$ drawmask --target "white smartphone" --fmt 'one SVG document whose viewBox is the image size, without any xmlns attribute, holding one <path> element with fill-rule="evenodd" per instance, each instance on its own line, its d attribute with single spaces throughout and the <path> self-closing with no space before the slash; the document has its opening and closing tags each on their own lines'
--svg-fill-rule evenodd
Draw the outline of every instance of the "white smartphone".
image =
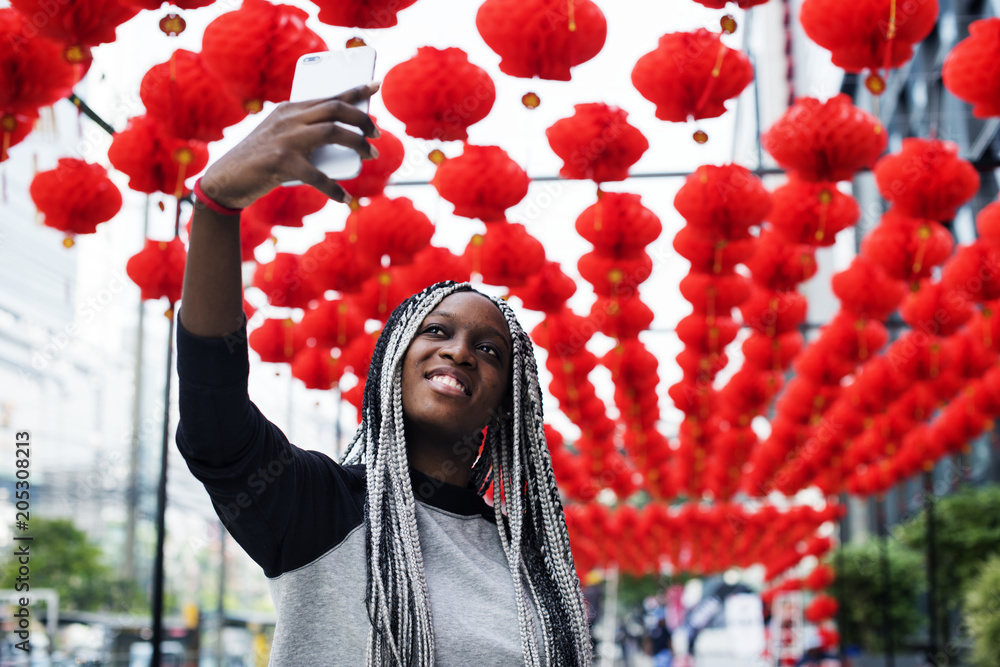
<svg viewBox="0 0 1000 667">
<path fill-rule="evenodd" d="M 342 50 L 314 53 L 301 56 L 297 62 L 289 101 L 295 102 L 331 97 L 373 81 L 376 56 L 375 50 L 367 45 Z M 311 163 L 331 179 L 342 180 L 353 178 L 360 173 L 362 164 L 360 155 L 352 149 L 339 145 L 327 145 L 316 149 L 311 156 Z M 367 113 L 369 108 L 369 99 L 365 98 L 355 106 Z M 340 124 L 346 129 L 361 135 L 361 130 L 354 125 Z M 301 184 L 296 181 L 284 185 Z"/>
</svg>

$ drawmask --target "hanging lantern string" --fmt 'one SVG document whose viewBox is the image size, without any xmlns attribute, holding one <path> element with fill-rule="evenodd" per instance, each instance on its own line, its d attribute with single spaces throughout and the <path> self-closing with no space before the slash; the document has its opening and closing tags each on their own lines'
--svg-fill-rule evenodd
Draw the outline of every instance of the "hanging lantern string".
<svg viewBox="0 0 1000 667">
<path fill-rule="evenodd" d="M 91 108 L 75 93 L 72 93 L 66 98 L 71 102 L 86 116 L 113 137 L 116 133 L 113 127 L 104 120 Z"/>
</svg>

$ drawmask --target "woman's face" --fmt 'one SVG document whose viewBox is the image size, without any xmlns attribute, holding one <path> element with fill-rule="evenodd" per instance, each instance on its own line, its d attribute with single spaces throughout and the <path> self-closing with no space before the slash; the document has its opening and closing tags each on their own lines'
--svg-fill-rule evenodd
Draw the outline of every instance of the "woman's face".
<svg viewBox="0 0 1000 667">
<path fill-rule="evenodd" d="M 448 445 L 482 429 L 498 410 L 510 383 L 512 347 L 510 333 L 505 319 L 496 305 L 483 295 L 473 292 L 459 292 L 446 297 L 422 322 L 404 357 L 402 377 L 402 402 L 408 437 L 414 436 L 422 441 L 432 437 L 441 445 Z"/>
</svg>

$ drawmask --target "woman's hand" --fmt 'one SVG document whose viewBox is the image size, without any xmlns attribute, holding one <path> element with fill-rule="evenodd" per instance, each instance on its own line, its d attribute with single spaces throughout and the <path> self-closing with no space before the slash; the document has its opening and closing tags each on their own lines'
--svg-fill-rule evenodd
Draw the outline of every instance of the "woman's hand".
<svg viewBox="0 0 1000 667">
<path fill-rule="evenodd" d="M 338 144 L 354 149 L 365 159 L 377 157 L 377 153 L 364 137 L 378 138 L 378 131 L 370 117 L 354 106 L 358 101 L 368 98 L 378 90 L 380 83 L 374 82 L 351 90 L 331 98 L 292 103 L 282 102 L 264 121 L 236 146 L 208 168 L 201 181 L 201 186 L 207 196 L 227 208 L 243 208 L 282 183 L 297 180 L 310 185 L 338 201 L 349 201 L 350 197 L 339 185 L 311 164 L 309 158 L 315 149 L 325 144 Z M 363 136 L 341 127 L 337 122 L 356 126 L 364 132 Z"/>
</svg>

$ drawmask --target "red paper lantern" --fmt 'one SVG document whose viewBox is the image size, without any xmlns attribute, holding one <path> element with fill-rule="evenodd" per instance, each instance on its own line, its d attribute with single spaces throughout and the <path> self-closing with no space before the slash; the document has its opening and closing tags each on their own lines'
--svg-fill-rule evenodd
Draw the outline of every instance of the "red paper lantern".
<svg viewBox="0 0 1000 667">
<path fill-rule="evenodd" d="M 180 299 L 186 258 L 186 249 L 178 236 L 169 241 L 155 241 L 147 238 L 143 250 L 130 258 L 126 266 L 127 275 L 140 287 L 142 300 L 157 299 L 166 296 L 171 305 Z"/>
<path fill-rule="evenodd" d="M 787 183 L 772 192 L 772 205 L 767 219 L 776 230 L 791 243 L 829 247 L 833 245 L 839 232 L 857 223 L 860 216 L 860 209 L 854 198 L 839 191 L 834 182 L 806 182 L 793 173 Z"/>
<path fill-rule="evenodd" d="M 65 45 L 63 56 L 68 63 L 86 63 L 87 68 L 92 59 L 90 47 L 116 40 L 116 27 L 136 15 L 140 9 L 114 0 L 89 0 L 85 2 L 64 2 L 50 3 L 43 0 L 12 0 L 11 5 L 31 21 L 31 31 Z"/>
<path fill-rule="evenodd" d="M 680 291 L 682 296 L 694 306 L 694 311 L 711 317 L 717 314 L 727 316 L 731 314 L 732 309 L 744 302 L 750 296 L 750 281 L 743 276 L 737 274 L 727 275 L 721 275 L 690 273 L 680 281 Z"/>
<path fill-rule="evenodd" d="M 405 124 L 407 135 L 417 138 L 447 141 L 468 139 L 467 128 L 487 116 L 495 101 L 495 85 L 485 70 L 469 62 L 467 54 L 459 48 L 438 49 L 431 47 L 420 47 L 413 58 L 396 65 L 386 73 L 381 90 L 383 102 L 391 114 Z"/>
<path fill-rule="evenodd" d="M 894 0 L 865 0 L 855 3 L 845 3 L 838 0 L 805 0 L 800 9 L 799 18 L 808 37 L 819 45 L 831 51 L 833 64 L 850 72 L 859 72 L 866 69 L 891 68 L 899 67 L 912 57 L 913 46 L 927 37 L 936 23 L 939 9 L 937 0 L 927 0 L 907 4 Z"/>
<path fill-rule="evenodd" d="M 23 141 L 33 128 L 38 118 L 37 111 L 12 113 L 8 112 L 0 114 L 0 162 L 6 161 L 9 156 L 9 148 Z"/>
<path fill-rule="evenodd" d="M 379 152 L 379 157 L 362 161 L 361 173 L 355 178 L 337 182 L 343 189 L 356 199 L 362 197 L 372 197 L 382 193 L 392 174 L 402 165 L 404 158 L 404 146 L 398 138 L 376 124 L 381 134 L 378 138 L 366 140 Z M 374 122 L 376 117 L 372 116 Z"/>
<path fill-rule="evenodd" d="M 272 225 L 268 223 L 258 221 L 252 218 L 245 218 L 245 209 L 240 224 L 241 252 L 241 261 L 246 262 L 255 261 L 255 249 L 270 238 L 273 238 L 271 230 Z"/>
<path fill-rule="evenodd" d="M 270 304 L 276 307 L 307 308 L 311 302 L 322 297 L 322 293 L 312 282 L 311 273 L 305 267 L 300 256 L 292 253 L 278 253 L 271 262 L 258 265 L 253 275 L 253 284 L 265 293 Z"/>
<path fill-rule="evenodd" d="M 254 315 L 257 311 L 257 308 L 252 305 L 244 296 L 242 302 L 243 300 L 243 310 L 248 320 L 252 319 Z"/>
<path fill-rule="evenodd" d="M 241 224 L 253 224 L 270 226 L 302 227 L 304 217 L 320 210 L 329 202 L 329 198 L 323 193 L 307 185 L 285 187 L 278 186 L 243 210 L 241 217 Z"/>
<path fill-rule="evenodd" d="M 727 384 L 720 392 L 720 398 L 725 410 L 733 417 L 730 421 L 744 426 L 748 424 L 753 417 L 758 415 L 763 408 L 767 406 L 781 388 L 782 382 L 781 377 L 778 373 L 762 372 L 754 368 L 745 366 L 736 372 Z"/>
<path fill-rule="evenodd" d="M 71 158 L 60 158 L 55 169 L 36 174 L 30 185 L 30 195 L 35 205 L 44 216 L 44 224 L 65 232 L 69 235 L 95 233 L 97 224 L 110 220 L 120 211 L 122 204 L 121 193 L 108 177 L 104 167 Z"/>
<path fill-rule="evenodd" d="M 710 273 L 731 273 L 736 264 L 745 262 L 755 252 L 755 239 L 732 241 L 705 236 L 693 227 L 685 226 L 678 231 L 674 237 L 673 246 L 677 252 L 691 263 L 691 272 Z"/>
<path fill-rule="evenodd" d="M 834 317 L 828 326 L 824 329 L 820 340 L 829 345 L 833 354 L 856 365 L 868 360 L 887 343 L 888 335 L 886 329 L 879 321 L 858 316 L 848 309 L 844 309 Z"/>
<path fill-rule="evenodd" d="M 582 277 L 593 286 L 596 295 L 614 297 L 629 297 L 635 294 L 639 285 L 650 277 L 652 270 L 652 259 L 644 251 L 634 259 L 623 259 L 603 256 L 595 251 L 583 255 L 578 262 L 578 269 Z"/>
<path fill-rule="evenodd" d="M 339 358 L 333 357 L 329 348 L 305 347 L 297 353 L 291 362 L 291 370 L 293 377 L 303 381 L 307 389 L 317 389 L 324 390 L 332 388 L 334 384 L 338 382 L 344 371 Z"/>
<path fill-rule="evenodd" d="M 541 270 L 526 281 L 524 285 L 513 290 L 511 292 L 521 300 L 524 308 L 550 313 L 558 312 L 564 307 L 566 302 L 576 291 L 575 281 L 563 272 L 558 263 L 547 260 Z"/>
<path fill-rule="evenodd" d="M 1000 245 L 1000 202 L 995 201 L 987 205 L 977 214 L 975 225 L 979 237 L 995 245 Z"/>
<path fill-rule="evenodd" d="M 347 297 L 352 305 L 367 319 L 375 319 L 386 322 L 395 308 L 414 293 L 413 285 L 407 280 L 407 274 L 400 267 L 380 268 L 374 276 L 365 281 L 358 292 Z"/>
<path fill-rule="evenodd" d="M 862 318 L 883 321 L 898 307 L 906 293 L 906 286 L 903 281 L 891 278 L 882 266 L 863 255 L 858 255 L 852 262 L 849 268 L 834 275 L 831 282 L 832 288 L 836 296 L 841 300 L 843 308 Z"/>
<path fill-rule="evenodd" d="M 395 265 L 412 263 L 414 254 L 428 245 L 434 232 L 434 226 L 426 215 L 414 207 L 412 201 L 404 197 L 391 199 L 382 195 L 372 198 L 369 204 L 359 208 L 351 213 L 345 225 L 357 235 L 357 245 L 358 249 L 378 259 L 385 255 L 389 256 L 390 262 Z"/>
<path fill-rule="evenodd" d="M 859 170 L 872 166 L 888 145 L 888 133 L 875 116 L 855 106 L 847 94 L 839 94 L 824 102 L 814 98 L 799 98 L 761 138 L 763 146 L 781 166 L 794 172 L 803 179 L 816 182 L 849 180 Z"/>
<path fill-rule="evenodd" d="M 51 104 L 69 95 L 79 75 L 74 67 L 63 59 L 60 45 L 42 37 L 27 37 L 36 33 L 36 26 L 25 19 L 20 12 L 7 8 L 0 8 L 0 118 L 18 115 L 37 116 L 37 109 Z M 10 132 L 13 128 L 3 127 L 4 132 Z"/>
<path fill-rule="evenodd" d="M 704 29 L 693 32 L 667 33 L 661 37 L 655 50 L 640 57 L 632 70 L 631 79 L 634 86 L 644 97 L 656 105 L 656 117 L 665 121 L 681 122 L 721 116 L 726 110 L 724 102 L 739 95 L 753 79 L 753 68 L 745 55 L 724 45 L 721 41 L 721 35 Z"/>
<path fill-rule="evenodd" d="M 765 229 L 757 239 L 755 253 L 744 263 L 751 272 L 754 282 L 763 287 L 776 291 L 794 291 L 798 285 L 815 275 L 817 268 L 815 257 L 815 249 L 809 246 L 789 244 L 773 230 Z"/>
<path fill-rule="evenodd" d="M 544 249 L 541 243 L 531 236 L 520 223 L 489 223 L 486 235 L 475 235 L 466 248 L 465 256 L 471 264 L 473 272 L 481 274 L 483 283 L 513 287 L 522 286 L 529 277 L 542 269 L 545 259 Z"/>
<path fill-rule="evenodd" d="M 115 135 L 108 150 L 109 161 L 118 170 L 129 176 L 129 188 L 146 193 L 160 192 L 180 197 L 188 192 L 184 183 L 187 178 L 203 170 L 208 162 L 209 154 L 204 142 L 182 140 L 170 136 L 158 122 L 146 116 L 130 118 L 127 128 Z"/>
<path fill-rule="evenodd" d="M 302 255 L 302 261 L 313 273 L 313 281 L 318 288 L 324 290 L 330 289 L 342 292 L 354 292 L 360 289 L 362 283 L 373 275 L 379 267 L 376 259 L 368 253 L 360 252 L 357 243 L 350 241 L 348 231 L 326 232 L 324 240 L 306 250 Z"/>
<path fill-rule="evenodd" d="M 594 245 L 596 250 L 603 255 L 619 258 L 635 258 L 641 253 L 643 248 L 657 239 L 662 231 L 662 225 L 658 217 L 650 210 L 642 205 L 640 196 L 626 193 L 603 192 L 596 203 L 585 209 L 576 220 L 576 229 L 579 234 Z"/>
<path fill-rule="evenodd" d="M 269 363 L 290 363 L 300 351 L 306 348 L 306 343 L 305 339 L 291 318 L 274 318 L 265 320 L 259 327 L 251 332 L 248 337 L 248 344 L 250 348 L 257 352 L 262 361 Z"/>
<path fill-rule="evenodd" d="M 818 624 L 835 616 L 839 607 L 837 600 L 825 594 L 820 594 L 815 597 L 805 610 L 805 619 L 812 623 Z"/>
<path fill-rule="evenodd" d="M 542 322 L 533 329 L 530 334 L 531 339 L 540 347 L 548 351 L 550 355 L 561 358 L 573 356 L 584 350 L 587 342 L 597 330 L 588 319 L 575 314 L 569 308 L 559 312 L 546 315 Z"/>
<path fill-rule="evenodd" d="M 973 104 L 972 113 L 976 118 L 986 118 L 1000 115 L 1000 36 L 1000 17 L 976 20 L 969 25 L 969 36 L 956 44 L 945 59 L 941 72 L 942 79 L 946 88 L 957 97 Z"/>
<path fill-rule="evenodd" d="M 548 356 L 545 363 L 546 367 L 554 377 L 559 377 L 567 381 L 567 384 L 583 384 L 588 382 L 588 375 L 597 366 L 598 358 L 584 348 L 576 354 L 561 357 L 554 355 Z"/>
<path fill-rule="evenodd" d="M 301 334 L 307 343 L 311 343 L 320 348 L 345 347 L 364 334 L 365 320 L 355 307 L 343 300 L 320 300 L 311 308 L 306 310 L 298 326 Z"/>
<path fill-rule="evenodd" d="M 944 340 L 946 349 L 945 356 L 952 360 L 950 366 L 954 374 L 963 379 L 977 379 L 983 377 L 997 362 L 997 352 L 984 346 L 981 338 L 975 331 L 967 330 Z M 982 317 L 977 314 L 975 318 Z"/>
<path fill-rule="evenodd" d="M 756 286 L 740 306 L 744 325 L 769 338 L 773 338 L 795 330 L 805 321 L 808 305 L 805 297 L 797 291 L 775 291 Z"/>
<path fill-rule="evenodd" d="M 369 334 L 361 333 L 351 341 L 343 351 L 341 357 L 345 370 L 349 371 L 361 379 L 360 384 L 363 388 L 364 380 L 368 374 L 370 365 L 381 329 Z"/>
<path fill-rule="evenodd" d="M 488 46 L 501 57 L 500 70 L 509 76 L 567 81 L 571 79 L 571 68 L 589 60 L 599 53 L 605 42 L 607 27 L 605 17 L 596 4 L 587 0 L 494 0 L 488 0 L 479 7 L 476 18 L 476 27 Z"/>
<path fill-rule="evenodd" d="M 629 169 L 649 147 L 648 141 L 640 131 L 627 122 L 628 114 L 622 109 L 602 103 L 576 104 L 574 115 L 556 122 L 546 130 L 546 136 L 552 149 L 564 162 L 559 174 L 568 179 L 591 179 L 598 183 L 625 180 Z"/>
<path fill-rule="evenodd" d="M 902 151 L 882 157 L 875 166 L 874 171 L 880 193 L 905 215 L 943 221 L 953 219 L 957 209 L 974 196 L 978 190 L 980 182 L 978 173 L 973 165 L 958 156 L 958 147 L 954 142 L 914 138 L 905 138 L 902 143 Z"/>
<path fill-rule="evenodd" d="M 653 311 L 636 296 L 631 298 L 624 299 L 599 297 L 592 306 L 590 313 L 590 318 L 602 333 L 616 339 L 632 339 L 637 337 L 640 332 L 649 328 L 654 318 Z"/>
<path fill-rule="evenodd" d="M 525 171 L 511 159 L 504 150 L 496 146 L 475 146 L 466 144 L 462 155 L 445 161 L 438 167 L 432 183 L 444 199 L 455 205 L 454 215 L 471 218 L 478 218 L 487 222 L 505 219 L 506 209 L 520 202 L 528 192 L 529 179 Z"/>
<path fill-rule="evenodd" d="M 1000 297 L 1000 246 L 981 239 L 972 244 L 962 247 L 944 267 L 942 275 L 942 281 L 951 293 L 951 298 L 963 298 L 975 301 L 992 301 Z"/>
<path fill-rule="evenodd" d="M 120 0 L 122 4 L 126 4 L 136 8 L 154 11 L 166 4 L 168 0 Z M 216 0 L 169 0 L 169 5 L 182 9 L 195 9 L 205 7 L 213 4 Z M 164 18 L 177 15 L 168 14 Z M 179 31 L 172 34 L 179 34 Z M 161 19 L 161 27 L 163 20 Z"/>
<path fill-rule="evenodd" d="M 220 15 L 205 28 L 202 44 L 202 54 L 205 65 L 240 100 L 247 111 L 255 113 L 261 110 L 265 101 L 279 102 L 289 99 L 295 66 L 299 57 L 305 54 L 326 51 L 327 47 L 322 39 L 304 24 L 309 15 L 302 9 L 288 5 L 271 3 L 266 0 L 244 0 L 241 9 Z"/>
<path fill-rule="evenodd" d="M 367 30 L 388 28 L 397 25 L 397 13 L 413 4 L 417 0 L 319 0 L 315 3 L 320 9 L 318 20 L 329 25 L 353 28 L 359 28 Z"/>
<path fill-rule="evenodd" d="M 718 353 L 734 340 L 739 330 L 739 326 L 730 317 L 715 317 L 711 322 L 703 315 L 692 314 L 680 320 L 676 328 L 677 336 L 684 344 L 693 349 L 706 353 Z"/>
<path fill-rule="evenodd" d="M 880 223 L 864 239 L 861 246 L 863 254 L 881 266 L 892 279 L 914 282 L 930 276 L 935 267 L 943 263 L 951 254 L 954 243 L 951 233 L 938 222 L 928 219 L 908 217 L 893 208 L 884 214 Z"/>
<path fill-rule="evenodd" d="M 945 283 L 925 281 L 917 292 L 909 294 L 900 310 L 901 318 L 914 329 L 918 329 L 930 335 L 951 336 L 959 331 L 963 325 L 971 319 L 975 311 L 967 296 L 949 288 Z M 996 281 L 1000 287 L 1000 279 Z"/>
<path fill-rule="evenodd" d="M 674 198 L 674 206 L 690 226 L 696 227 L 703 236 L 733 240 L 750 238 L 749 228 L 761 224 L 771 206 L 771 198 L 758 177 L 748 170 L 735 164 L 722 166 L 703 165 L 688 177 Z"/>
<path fill-rule="evenodd" d="M 140 87 L 140 96 L 149 117 L 159 121 L 166 130 L 179 139 L 209 142 L 222 139 L 224 129 L 241 121 L 247 114 L 240 100 L 227 91 L 223 83 L 207 70 L 200 54 L 178 48 L 171 56 L 169 61 L 152 67 L 143 77 Z"/>
<path fill-rule="evenodd" d="M 426 287 L 445 280 L 451 280 L 457 282 L 465 282 L 471 279 L 471 268 L 469 262 L 465 257 L 456 255 L 446 249 L 428 245 L 414 255 L 412 264 L 401 267 L 407 274 L 407 278 L 415 290 L 421 290 Z"/>
<path fill-rule="evenodd" d="M 791 331 L 772 338 L 759 333 L 752 334 L 744 341 L 742 349 L 747 364 L 755 368 L 763 370 L 783 370 L 788 368 L 803 347 L 803 337 L 798 331 Z"/>
<path fill-rule="evenodd" d="M 842 379 L 854 371 L 856 364 L 849 356 L 842 353 L 830 339 L 821 338 L 815 341 L 802 352 L 794 362 L 793 366 L 797 378 L 802 378 L 818 385 L 833 386 L 839 386 Z"/>
</svg>

